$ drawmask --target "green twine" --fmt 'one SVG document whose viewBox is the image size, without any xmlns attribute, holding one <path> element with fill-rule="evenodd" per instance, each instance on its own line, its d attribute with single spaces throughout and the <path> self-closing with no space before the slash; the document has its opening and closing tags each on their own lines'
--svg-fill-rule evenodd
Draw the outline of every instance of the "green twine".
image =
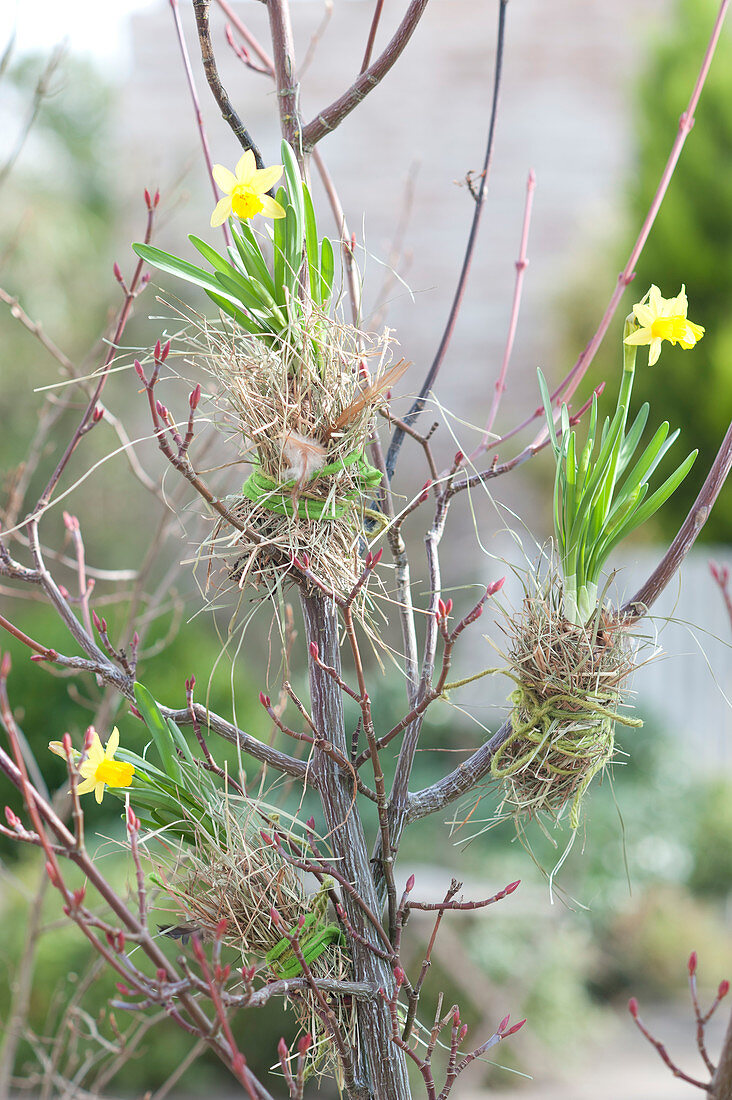
<svg viewBox="0 0 732 1100">
<path fill-rule="evenodd" d="M 348 511 L 352 502 L 377 487 L 381 480 L 382 474 L 367 461 L 363 452 L 354 451 L 343 458 L 328 464 L 315 471 L 308 480 L 312 481 L 322 477 L 337 474 L 349 467 L 355 466 L 356 488 L 342 496 L 341 502 L 331 499 L 321 500 L 303 494 L 294 504 L 291 496 L 283 490 L 294 488 L 297 483 L 293 480 L 280 484 L 262 472 L 260 466 L 254 469 L 242 487 L 243 496 L 267 510 L 280 515 L 321 522 L 329 522 L 343 517 Z"/>
<path fill-rule="evenodd" d="M 290 937 L 298 933 L 300 951 L 308 967 L 332 944 L 345 945 L 345 937 L 338 926 L 331 924 L 323 925 L 322 920 L 317 914 L 311 912 L 305 916 L 302 928 L 297 925 L 290 930 Z M 287 937 L 282 937 L 266 955 L 266 961 L 279 979 L 287 979 L 296 977 L 302 973 L 302 967 Z"/>
<path fill-rule="evenodd" d="M 565 692 L 554 695 L 542 702 L 524 685 L 517 681 L 519 685 L 510 698 L 514 706 L 512 717 L 513 732 L 492 756 L 491 772 L 496 778 L 505 779 L 517 774 L 535 759 L 544 746 L 570 760 L 583 761 L 589 766 L 583 774 L 576 768 L 563 768 L 545 758 L 541 765 L 547 774 L 563 777 L 582 774 L 582 780 L 574 794 L 570 809 L 570 827 L 575 830 L 579 825 L 581 805 L 586 791 L 594 777 L 611 759 L 614 746 L 614 728 L 616 721 L 628 727 L 639 728 L 644 722 L 618 713 L 601 703 L 585 698 L 581 700 Z M 511 745 L 521 739 L 528 743 L 528 750 L 502 767 L 498 763 Z M 556 732 L 570 722 L 575 736 Z M 518 722 L 517 717 L 521 710 L 530 715 L 526 722 Z M 581 708 L 572 712 L 566 709 L 567 703 Z M 583 729 L 582 722 L 592 723 Z"/>
</svg>

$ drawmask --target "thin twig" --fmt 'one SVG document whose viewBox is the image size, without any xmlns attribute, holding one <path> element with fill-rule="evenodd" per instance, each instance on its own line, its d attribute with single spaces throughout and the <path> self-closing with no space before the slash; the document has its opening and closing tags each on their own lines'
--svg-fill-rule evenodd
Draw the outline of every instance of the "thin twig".
<svg viewBox="0 0 732 1100">
<path fill-rule="evenodd" d="M 516 264 L 516 279 L 506 342 L 503 358 L 483 436 L 478 448 L 470 455 L 471 462 L 488 447 L 503 392 L 517 327 L 525 272 L 529 262 L 527 256 L 528 238 L 535 185 L 535 175 L 532 169 L 528 176 L 519 255 Z"/>
<path fill-rule="evenodd" d="M 429 0 L 411 0 L 408 9 L 394 35 L 382 53 L 365 72 L 361 73 L 348 90 L 316 116 L 302 131 L 303 150 L 308 152 L 327 134 L 333 131 L 381 81 L 397 61 L 415 30 Z"/>
<path fill-rule="evenodd" d="M 221 82 L 211 40 L 209 21 L 210 0 L 193 0 L 193 7 L 195 15 L 204 72 L 211 91 L 220 109 L 222 117 L 232 131 L 244 150 L 251 150 L 254 154 L 258 169 L 265 167 L 261 153 L 234 108 L 228 95 Z"/>
<path fill-rule="evenodd" d="M 439 346 L 417 398 L 403 418 L 411 426 L 425 407 L 427 396 L 432 388 L 445 358 L 457 321 L 466 288 L 486 196 L 494 143 L 502 70 L 505 35 L 505 19 L 508 0 L 499 0 L 499 15 L 492 103 L 488 136 L 479 190 L 475 198 L 475 207 L 462 267 L 449 315 Z M 394 433 L 386 456 L 386 468 L 389 480 L 392 480 L 404 436 L 398 428 Z"/>
<path fill-rule="evenodd" d="M 208 140 L 203 121 L 203 116 L 181 21 L 178 0 L 169 0 L 184 68 L 193 106 L 204 158 L 213 193 L 214 203 L 218 201 L 219 196 L 213 173 L 213 165 Z M 231 239 L 226 219 L 221 226 L 226 246 L 230 245 Z"/>
</svg>

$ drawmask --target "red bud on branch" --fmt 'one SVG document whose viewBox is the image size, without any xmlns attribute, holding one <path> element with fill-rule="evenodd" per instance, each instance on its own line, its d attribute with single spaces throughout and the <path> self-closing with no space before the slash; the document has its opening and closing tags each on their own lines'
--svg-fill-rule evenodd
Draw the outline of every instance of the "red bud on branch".
<svg viewBox="0 0 732 1100">
<path fill-rule="evenodd" d="M 297 1045 L 298 1053 L 304 1056 L 312 1046 L 313 1040 L 311 1033 L 307 1033 L 299 1039 Z"/>
<path fill-rule="evenodd" d="M 635 1019 L 637 1019 L 639 1010 L 637 999 L 634 997 L 630 997 L 628 1004 L 628 1009 L 631 1015 Z"/>
<path fill-rule="evenodd" d="M 503 1039 L 516 1033 L 524 1026 L 526 1022 L 527 1022 L 525 1017 L 524 1019 L 515 1024 L 503 1034 Z"/>
</svg>

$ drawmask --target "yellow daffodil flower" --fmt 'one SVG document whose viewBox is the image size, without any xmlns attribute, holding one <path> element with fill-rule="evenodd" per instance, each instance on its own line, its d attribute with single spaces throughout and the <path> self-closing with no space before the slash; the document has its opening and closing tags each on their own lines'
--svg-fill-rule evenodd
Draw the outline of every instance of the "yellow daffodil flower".
<svg viewBox="0 0 732 1100">
<path fill-rule="evenodd" d="M 631 345 L 649 345 L 649 366 L 654 365 L 659 358 L 663 341 L 666 340 L 675 345 L 679 343 L 683 349 L 690 349 L 704 336 L 704 327 L 687 320 L 688 302 L 684 285 L 676 297 L 668 299 L 663 298 L 658 287 L 653 285 L 641 301 L 632 307 L 636 322 L 641 326 L 625 338 L 624 343 Z"/>
<path fill-rule="evenodd" d="M 86 757 L 79 766 L 79 773 L 84 781 L 76 787 L 79 795 L 94 791 L 97 803 L 102 803 L 105 786 L 116 787 L 129 787 L 136 769 L 132 764 L 115 760 L 114 756 L 119 746 L 119 733 L 116 726 L 112 731 L 104 750 L 98 734 L 92 727 L 91 732 L 92 739 Z M 65 759 L 66 755 L 62 742 L 53 741 L 48 744 L 51 751 Z M 81 756 L 77 750 L 72 750 L 72 759 L 76 760 Z"/>
<path fill-rule="evenodd" d="M 211 217 L 211 227 L 219 226 L 234 214 L 242 220 L 249 219 L 260 213 L 267 217 L 280 218 L 286 216 L 283 207 L 267 193 L 279 179 L 283 171 L 283 165 L 275 165 L 257 170 L 254 153 L 248 149 L 239 159 L 234 173 L 221 165 L 214 165 L 212 170 L 215 181 L 225 195 L 217 204 Z"/>
</svg>

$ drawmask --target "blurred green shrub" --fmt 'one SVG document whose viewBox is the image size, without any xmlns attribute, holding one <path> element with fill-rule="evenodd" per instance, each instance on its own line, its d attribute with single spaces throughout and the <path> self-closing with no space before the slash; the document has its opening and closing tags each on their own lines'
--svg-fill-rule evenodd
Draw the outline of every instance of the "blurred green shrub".
<svg viewBox="0 0 732 1100">
<path fill-rule="evenodd" d="M 682 994 L 688 987 L 687 960 L 692 950 L 697 950 L 701 961 L 699 985 L 712 989 L 730 972 L 729 930 L 712 907 L 691 896 L 683 888 L 669 884 L 659 884 L 643 892 L 615 914 L 608 913 L 596 941 L 599 953 L 598 966 L 594 976 L 595 987 L 604 997 L 620 994 L 646 995 L 660 999 Z"/>
<path fill-rule="evenodd" d="M 732 892 L 732 780 L 720 779 L 707 783 L 698 802 L 692 840 L 693 862 L 688 881 L 692 892 L 724 901 Z"/>
<path fill-rule="evenodd" d="M 635 406 L 650 400 L 654 424 L 665 419 L 682 430 L 682 446 L 701 450 L 693 471 L 654 522 L 665 535 L 674 534 L 696 496 L 729 423 L 732 402 L 732 175 L 728 168 L 732 157 L 732 28 L 725 25 L 701 99 L 695 125 L 685 145 L 666 196 L 637 267 L 637 274 L 589 373 L 585 392 L 602 380 L 607 380 L 606 405 L 614 401 L 620 377 L 620 345 L 623 317 L 654 282 L 666 296 L 677 293 L 682 283 L 686 284 L 692 318 L 706 328 L 706 336 L 693 353 L 665 346 L 659 365 L 647 369 L 641 350 L 634 393 Z M 657 37 L 649 39 L 631 102 L 637 149 L 627 190 L 622 230 L 598 248 L 565 300 L 567 330 L 563 344 L 568 356 L 584 345 L 594 330 L 611 286 L 608 272 L 621 269 L 648 210 L 699 69 L 718 7 L 716 0 L 678 0 L 660 22 Z M 711 543 L 732 540 L 732 483 L 728 482 L 700 536 Z"/>
</svg>

